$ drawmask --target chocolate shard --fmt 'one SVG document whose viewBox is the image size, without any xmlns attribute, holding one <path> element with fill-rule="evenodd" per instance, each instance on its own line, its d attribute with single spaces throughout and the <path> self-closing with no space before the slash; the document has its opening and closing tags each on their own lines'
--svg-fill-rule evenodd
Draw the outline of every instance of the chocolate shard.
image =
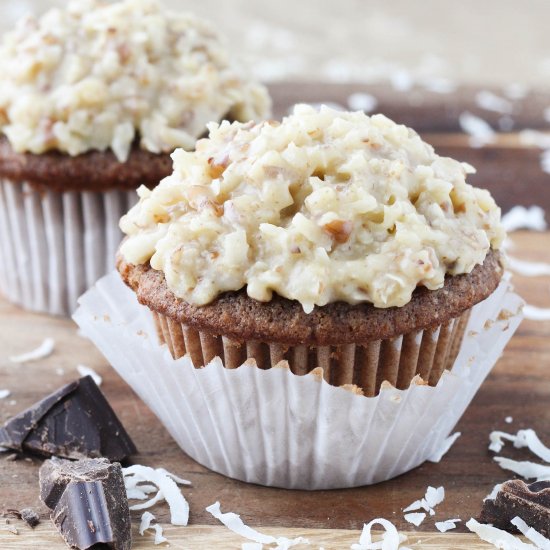
<svg viewBox="0 0 550 550">
<path fill-rule="evenodd" d="M 119 461 L 137 452 L 134 444 L 98 387 L 89 375 L 66 385 L 8 421 L 0 430 L 0 446 L 21 452 L 25 451 L 48 457 L 53 456 L 72 459 L 106 457 L 114 461 Z"/>
<path fill-rule="evenodd" d="M 32 528 L 36 527 L 40 522 L 40 518 L 38 514 L 34 510 L 30 508 L 25 508 L 20 510 L 20 515 L 22 520 L 24 521 Z"/>
<path fill-rule="evenodd" d="M 512 532 L 517 532 L 516 528 L 510 523 L 513 518 L 517 516 L 523 519 L 525 523 L 546 537 L 550 537 L 550 481 L 540 481 L 528 484 L 521 480 L 511 480 L 504 483 L 498 492 L 495 500 L 485 500 L 479 519 L 484 523 L 490 523 L 499 528 Z"/>
<path fill-rule="evenodd" d="M 83 550 L 102 547 L 97 545 L 104 545 L 113 550 L 131 550 L 131 521 L 121 465 L 117 463 L 111 463 L 106 459 L 85 459 L 74 462 L 67 460 L 54 458 L 44 462 L 39 472 L 41 500 L 52 510 L 51 518 L 66 543 L 72 548 Z"/>
<path fill-rule="evenodd" d="M 39 471 L 40 489 L 40 498 L 48 508 L 54 509 L 61 496 L 65 490 L 67 485 L 72 481 L 100 481 L 109 477 L 112 464 L 106 459 L 85 459 L 72 462 L 67 460 L 53 458 L 44 462 Z"/>
</svg>

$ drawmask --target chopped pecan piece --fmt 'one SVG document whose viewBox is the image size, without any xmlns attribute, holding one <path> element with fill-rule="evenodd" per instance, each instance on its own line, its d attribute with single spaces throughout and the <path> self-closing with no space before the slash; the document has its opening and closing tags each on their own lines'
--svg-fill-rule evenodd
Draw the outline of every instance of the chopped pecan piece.
<svg viewBox="0 0 550 550">
<path fill-rule="evenodd" d="M 351 221 L 337 220 L 333 220 L 323 226 L 324 231 L 328 233 L 337 243 L 341 244 L 347 242 L 353 228 L 353 225 Z"/>
</svg>

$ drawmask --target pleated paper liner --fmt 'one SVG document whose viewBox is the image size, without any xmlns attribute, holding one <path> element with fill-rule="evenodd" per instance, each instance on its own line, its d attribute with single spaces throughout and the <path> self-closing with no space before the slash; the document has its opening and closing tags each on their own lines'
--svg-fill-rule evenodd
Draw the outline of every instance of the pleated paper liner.
<svg viewBox="0 0 550 550">
<path fill-rule="evenodd" d="M 417 375 L 431 386 L 436 386 L 445 370 L 451 370 L 458 354 L 468 321 L 470 310 L 465 311 L 461 316 L 446 322 L 434 329 L 416 331 L 391 339 L 373 341 L 366 344 L 348 344 L 337 346 L 288 346 L 258 342 L 241 343 L 222 336 L 216 336 L 196 330 L 151 310 L 160 342 L 167 345 L 173 357 L 177 359 L 188 353 L 195 367 L 202 367 L 216 357 L 220 357 L 225 368 L 234 369 L 241 365 L 248 359 L 254 359 L 259 368 L 266 369 L 274 367 L 285 360 L 294 374 L 304 375 L 320 368 L 327 383 L 336 386 L 356 385 L 367 396 L 377 395 L 384 381 L 399 389 L 407 389 Z"/>
<path fill-rule="evenodd" d="M 5 179 L 0 181 L 0 291 L 12 302 L 32 311 L 68 316 L 76 307 L 78 297 L 101 277 L 113 269 L 115 255 L 122 236 L 118 226 L 119 219 L 138 200 L 135 191 L 83 192 L 38 192 L 30 185 Z"/>
<path fill-rule="evenodd" d="M 297 377 L 288 367 L 256 368 L 254 360 L 248 360 L 237 368 L 225 368 L 218 356 L 202 368 L 195 368 L 189 355 L 174 360 L 167 346 L 159 344 L 150 310 L 139 304 L 134 293 L 123 284 L 118 273 L 114 272 L 101 280 L 79 300 L 80 306 L 74 316 L 83 334 L 90 338 L 120 375 L 157 416 L 178 444 L 190 457 L 212 470 L 239 480 L 271 486 L 300 489 L 327 489 L 359 486 L 378 482 L 400 475 L 438 454 L 452 430 L 501 354 L 521 320 L 521 301 L 505 279 L 491 296 L 473 308 L 457 358 L 451 371 L 444 371 L 436 387 L 414 380 L 408 389 L 398 389 L 384 383 L 376 397 L 366 397 L 346 388 L 332 386 L 314 373 Z"/>
</svg>

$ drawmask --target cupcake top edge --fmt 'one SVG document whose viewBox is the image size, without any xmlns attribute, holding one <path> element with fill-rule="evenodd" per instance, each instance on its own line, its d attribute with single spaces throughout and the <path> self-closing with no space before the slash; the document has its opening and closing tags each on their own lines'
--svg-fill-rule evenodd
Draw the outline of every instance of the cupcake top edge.
<svg viewBox="0 0 550 550">
<path fill-rule="evenodd" d="M 150 262 L 151 267 L 164 273 L 168 287 L 178 297 L 191 304 L 205 305 L 224 292 L 244 288 L 252 299 L 269 302 L 273 293 L 300 302 L 306 312 L 338 300 L 353 304 L 368 302 L 379 308 L 407 305 L 417 285 L 433 290 L 443 287 L 445 276 L 470 273 L 476 265 L 482 264 L 489 250 L 500 248 L 504 235 L 500 220 L 500 211 L 488 191 L 476 188 L 466 182 L 467 174 L 475 172 L 471 166 L 436 154 L 414 131 L 383 116 L 300 105 L 281 122 L 209 124 L 210 136 L 197 142 L 196 152 L 176 151 L 173 155 L 175 171 L 153 190 L 139 189 L 140 201 L 121 221 L 121 228 L 127 237 L 120 250 L 125 260 L 135 265 Z"/>
<path fill-rule="evenodd" d="M 16 152 L 42 153 L 55 150 L 75 156 L 90 150 L 112 150 L 120 162 L 124 162 L 137 139 L 141 148 L 154 153 L 169 153 L 177 148 L 192 149 L 210 121 L 228 118 L 241 121 L 260 120 L 270 115 L 271 103 L 266 87 L 249 79 L 245 71 L 227 52 L 217 34 L 208 23 L 187 13 L 172 12 L 164 8 L 159 0 L 122 0 L 113 4 L 98 0 L 76 0 L 61 8 L 51 9 L 39 18 L 27 17 L 20 20 L 15 29 L 5 35 L 0 46 L 0 129 Z"/>
</svg>

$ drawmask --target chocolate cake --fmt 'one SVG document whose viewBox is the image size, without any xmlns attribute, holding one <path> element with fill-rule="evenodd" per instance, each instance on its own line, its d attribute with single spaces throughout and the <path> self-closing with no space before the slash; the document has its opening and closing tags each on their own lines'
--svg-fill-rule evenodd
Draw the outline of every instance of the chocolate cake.
<svg viewBox="0 0 550 550">
<path fill-rule="evenodd" d="M 8 182 L 26 182 L 34 190 L 40 192 L 49 191 L 58 192 L 83 191 L 103 192 L 113 190 L 136 190 L 141 184 L 151 188 L 172 172 L 172 162 L 169 154 L 155 154 L 141 148 L 135 142 L 125 163 L 121 163 L 111 151 L 90 151 L 74 157 L 57 151 L 51 151 L 40 154 L 15 152 L 6 137 L 0 137 L 0 178 Z"/>
</svg>

